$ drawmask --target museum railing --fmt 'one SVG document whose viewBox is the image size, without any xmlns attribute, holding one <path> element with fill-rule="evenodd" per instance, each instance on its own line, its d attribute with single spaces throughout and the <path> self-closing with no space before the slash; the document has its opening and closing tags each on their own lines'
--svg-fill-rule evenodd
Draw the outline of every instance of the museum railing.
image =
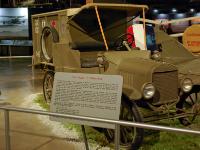
<svg viewBox="0 0 200 150">
<path fill-rule="evenodd" d="M 0 110 L 3 110 L 4 112 L 5 126 L 5 142 L 6 150 L 11 150 L 10 141 L 10 125 L 9 112 L 17 112 L 35 114 L 40 115 L 44 115 L 49 116 L 62 118 L 73 119 L 81 121 L 89 121 L 102 123 L 113 124 L 115 125 L 115 150 L 119 150 L 120 148 L 120 142 L 119 144 L 120 136 L 120 125 L 126 126 L 130 126 L 142 128 L 149 129 L 164 131 L 176 132 L 183 133 L 193 134 L 200 135 L 200 131 L 194 130 L 185 129 L 168 127 L 164 126 L 153 125 L 141 123 L 133 122 L 121 121 L 104 119 L 88 117 L 72 115 L 55 113 L 45 111 L 30 109 L 21 108 L 6 106 L 0 106 Z M 86 146 L 86 150 L 89 150 L 86 137 L 84 137 L 84 141 Z"/>
</svg>

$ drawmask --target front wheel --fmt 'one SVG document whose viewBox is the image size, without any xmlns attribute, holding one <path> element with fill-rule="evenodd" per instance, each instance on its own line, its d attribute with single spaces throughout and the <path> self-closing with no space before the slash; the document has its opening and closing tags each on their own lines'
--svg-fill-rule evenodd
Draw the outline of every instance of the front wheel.
<svg viewBox="0 0 200 150">
<path fill-rule="evenodd" d="M 195 121 L 196 117 L 200 114 L 200 95 L 199 90 L 200 92 L 199 86 L 197 89 L 197 87 L 193 89 L 191 93 L 187 93 L 182 95 L 181 97 L 180 95 L 180 100 L 178 104 L 177 105 L 177 110 L 178 108 L 177 112 L 180 114 L 181 113 L 185 115 L 187 117 L 183 117 L 179 118 L 179 119 L 181 123 L 182 124 L 186 126 L 191 124 Z"/>
<path fill-rule="evenodd" d="M 120 126 L 120 145 L 127 148 L 131 150 L 134 149 L 134 150 L 139 149 L 143 141 L 144 131 L 144 129 L 140 128 L 125 126 Z M 137 106 L 134 102 L 124 101 L 122 101 L 120 117 L 120 120 L 126 121 L 141 122 L 142 122 L 142 117 L 139 112 Z M 108 141 L 113 141 L 114 139 L 114 131 L 110 129 L 105 129 L 104 132 L 105 136 L 107 137 Z"/>
<path fill-rule="evenodd" d="M 53 86 L 54 76 L 54 72 L 52 71 L 46 71 L 44 76 L 43 83 L 43 90 L 44 98 L 47 104 L 50 104 L 52 95 Z"/>
</svg>

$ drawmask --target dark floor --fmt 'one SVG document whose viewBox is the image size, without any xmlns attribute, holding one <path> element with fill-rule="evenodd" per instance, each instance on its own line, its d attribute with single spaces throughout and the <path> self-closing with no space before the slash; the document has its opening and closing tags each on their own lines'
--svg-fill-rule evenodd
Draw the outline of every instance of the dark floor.
<svg viewBox="0 0 200 150">
<path fill-rule="evenodd" d="M 11 146 L 11 150 L 53 150 L 57 149 L 62 150 L 78 150 L 74 147 L 74 143 L 68 143 L 65 139 L 57 137 L 52 131 L 52 128 L 45 124 L 39 119 L 37 115 L 28 114 L 15 112 L 10 112 L 10 128 Z M 42 93 L 42 88 L 43 72 L 39 70 L 32 70 L 31 63 L 32 62 L 31 58 L 19 58 L 13 59 L 0 59 L 0 89 L 5 99 L 3 102 L 9 103 L 13 106 L 18 107 L 22 107 L 22 104 L 26 102 L 31 94 Z M 5 138 L 4 134 L 5 132 L 3 111 L 0 109 L 0 150 L 5 150 Z M 0 100 L 0 105 L 2 104 L 2 100 Z M 30 104 L 29 106 L 25 107 L 29 109 Z"/>
<path fill-rule="evenodd" d="M 2 93 L 2 95 L 6 96 L 7 100 L 13 104 L 14 105 L 21 104 L 20 100 L 23 99 L 29 95 L 35 93 L 42 92 L 42 83 L 43 75 L 42 71 L 34 69 L 36 70 L 33 71 L 31 65 L 32 61 L 31 58 L 17 58 L 13 59 L 9 58 L 7 59 L 0 59 L 0 89 Z"/>
</svg>

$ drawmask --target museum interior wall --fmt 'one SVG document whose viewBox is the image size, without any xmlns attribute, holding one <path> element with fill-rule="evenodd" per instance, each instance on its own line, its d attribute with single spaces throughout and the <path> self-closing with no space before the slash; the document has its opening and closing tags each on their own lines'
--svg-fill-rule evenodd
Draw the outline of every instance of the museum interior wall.
<svg viewBox="0 0 200 150">
<path fill-rule="evenodd" d="M 31 15 L 46 12 L 57 10 L 65 9 L 71 7 L 79 7 L 83 5 L 87 2 L 106 2 L 102 0 L 60 0 L 56 1 L 52 0 L 7 0 L 2 1 L 2 0 L 0 2 L 1 9 L 0 7 L 0 25 L 4 28 L 1 28 L 0 35 L 0 56 L 4 56 L 11 55 L 10 52 L 14 55 L 18 56 L 19 55 L 31 56 L 33 52 L 32 47 Z M 151 8 L 146 14 L 148 18 L 156 20 L 167 20 L 178 19 L 195 16 L 200 16 L 200 5 L 198 0 L 182 0 L 181 2 L 178 0 L 172 0 L 166 1 L 162 0 L 156 1 L 158 0 L 118 0 L 119 3 L 127 3 L 146 4 Z M 176 33 L 182 32 L 189 26 L 200 22 L 200 20 L 197 19 L 192 21 L 187 21 L 179 23 L 170 24 L 166 25 L 167 32 L 171 34 Z M 111 0 L 108 2 L 117 2 Z"/>
</svg>

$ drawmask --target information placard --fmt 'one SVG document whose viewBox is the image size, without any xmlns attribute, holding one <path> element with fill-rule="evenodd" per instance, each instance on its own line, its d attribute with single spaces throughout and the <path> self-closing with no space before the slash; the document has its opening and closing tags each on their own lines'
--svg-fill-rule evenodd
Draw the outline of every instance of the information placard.
<svg viewBox="0 0 200 150">
<path fill-rule="evenodd" d="M 105 75 L 95 74 L 73 73 L 69 73 L 57 72 L 55 75 L 53 93 L 52 95 L 51 108 L 50 107 L 51 112 L 74 115 L 83 116 L 93 117 L 107 119 L 119 120 L 120 107 L 121 103 L 122 86 L 123 80 L 121 76 L 117 75 Z M 79 121 L 68 119 L 64 119 L 53 117 L 51 117 L 51 120 L 71 122 L 73 123 L 82 124 L 99 127 L 114 128 L 114 125 L 107 124 L 103 123 L 97 123 L 85 121 Z"/>
</svg>

